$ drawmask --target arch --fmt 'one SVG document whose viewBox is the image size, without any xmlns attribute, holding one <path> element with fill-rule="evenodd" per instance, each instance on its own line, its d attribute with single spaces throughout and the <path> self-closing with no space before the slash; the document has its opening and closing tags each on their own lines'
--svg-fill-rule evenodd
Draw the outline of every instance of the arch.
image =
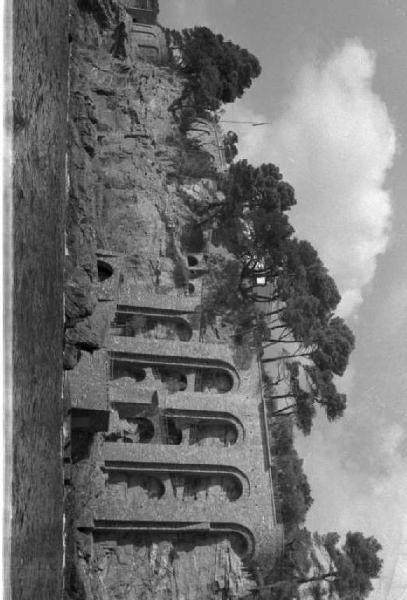
<svg viewBox="0 0 407 600">
<path fill-rule="evenodd" d="M 219 411 L 191 410 L 167 408 L 164 413 L 167 418 L 172 418 L 177 423 L 186 423 L 193 427 L 201 428 L 216 429 L 218 425 L 229 428 L 232 435 L 227 441 L 226 445 L 233 445 L 239 441 L 244 439 L 245 435 L 245 431 L 242 422 L 231 413 Z M 203 431 L 198 435 L 204 435 Z M 196 436 L 192 436 L 194 440 Z"/>
<path fill-rule="evenodd" d="M 195 286 L 194 284 L 190 282 L 188 285 L 188 291 L 189 295 L 193 295 L 195 292 Z"/>
<path fill-rule="evenodd" d="M 185 319 L 179 316 L 152 314 L 148 311 L 140 311 L 134 312 L 117 310 L 112 325 L 115 334 L 124 337 L 132 337 L 141 336 L 149 338 L 185 341 L 190 341 L 193 334 L 192 328 L 189 322 Z"/>
<path fill-rule="evenodd" d="M 203 479 L 207 480 L 211 478 L 221 477 L 227 482 L 228 492 L 231 497 L 237 495 L 235 499 L 240 498 L 243 494 L 250 497 L 250 484 L 246 475 L 239 469 L 235 467 L 223 465 L 193 464 L 185 464 L 161 462 L 138 462 L 122 460 L 105 460 L 104 468 L 107 472 L 142 473 L 157 477 L 170 476 L 187 479 Z M 233 492 L 232 485 L 228 486 L 233 482 Z"/>
<path fill-rule="evenodd" d="M 200 473 L 198 476 L 193 474 L 185 474 L 180 477 L 179 474 L 171 476 L 174 496 L 187 502 L 214 502 L 215 500 L 222 501 L 233 502 L 239 499 L 243 492 L 243 488 L 242 483 L 239 478 L 231 474 L 216 474 Z"/>
<path fill-rule="evenodd" d="M 225 394 L 239 387 L 239 377 L 234 367 L 225 361 L 217 359 L 201 358 L 193 358 L 185 356 L 163 356 L 152 354 L 146 354 L 115 351 L 110 351 L 109 356 L 113 363 L 123 362 L 127 364 L 134 363 L 144 370 L 151 369 L 154 377 L 162 382 L 167 382 L 166 388 L 171 392 L 183 391 L 189 387 L 189 391 Z M 193 378 L 190 386 L 188 375 Z"/>
<path fill-rule="evenodd" d="M 99 259 L 97 260 L 98 280 L 99 282 L 103 282 L 110 278 L 113 274 L 113 269 L 111 265 L 105 261 Z"/>
<path fill-rule="evenodd" d="M 164 496 L 165 488 L 162 478 L 165 472 L 165 476 L 170 478 L 173 497 L 183 502 L 199 502 L 203 504 L 217 502 L 235 502 L 243 495 L 243 485 L 241 480 L 235 473 L 197 472 L 170 471 L 162 470 L 158 472 L 133 469 L 109 470 L 108 483 L 109 490 L 115 486 L 119 486 L 120 493 L 128 500 L 131 493 L 133 499 L 144 500 L 148 498 L 159 499 Z M 118 496 L 117 489 L 113 489 L 113 493 Z"/>
<path fill-rule="evenodd" d="M 229 535 L 233 535 L 235 543 L 231 542 L 235 550 L 240 556 L 245 556 L 246 558 L 250 558 L 254 555 L 256 543 L 253 533 L 247 527 L 231 522 L 227 522 L 223 523 L 219 522 L 213 522 L 209 525 L 214 532 L 221 532 Z"/>
<path fill-rule="evenodd" d="M 233 387 L 233 377 L 226 371 L 212 368 L 204 369 L 200 368 L 197 372 L 197 376 L 195 380 L 195 391 L 200 392 L 207 392 L 228 393 Z"/>
<path fill-rule="evenodd" d="M 244 526 L 233 522 L 212 522 L 208 523 L 204 522 L 184 521 L 161 521 L 157 520 L 143 521 L 127 521 L 98 519 L 94 521 L 94 531 L 98 537 L 104 534 L 108 534 L 113 532 L 117 535 L 133 532 L 143 532 L 155 535 L 158 533 L 166 536 L 171 534 L 175 535 L 177 539 L 184 535 L 187 539 L 191 539 L 191 533 L 197 534 L 200 533 L 209 538 L 217 537 L 220 533 L 231 537 L 232 544 L 237 552 L 242 558 L 249 559 L 253 556 L 255 549 L 255 539 L 251 530 Z"/>
<path fill-rule="evenodd" d="M 147 41 L 145 39 L 146 45 L 148 47 L 150 46 L 156 48 L 154 44 L 154 39 L 155 40 L 157 36 L 156 34 L 152 29 L 152 28 L 143 24 L 133 29 L 133 33 L 139 33 L 141 38 L 141 36 L 145 36 L 147 39 Z M 146 41 L 150 42 L 149 38 L 154 38 L 148 46 Z M 145 47 L 142 44 L 141 47 Z M 145 28 L 147 27 L 148 29 Z"/>
</svg>

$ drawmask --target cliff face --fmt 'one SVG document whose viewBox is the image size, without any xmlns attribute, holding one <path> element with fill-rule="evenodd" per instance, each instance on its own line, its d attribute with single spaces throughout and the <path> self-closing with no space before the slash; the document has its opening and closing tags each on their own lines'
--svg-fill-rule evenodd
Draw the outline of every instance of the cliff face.
<svg viewBox="0 0 407 600">
<path fill-rule="evenodd" d="M 174 284 L 174 271 L 181 256 L 180 232 L 191 217 L 190 205 L 206 201 L 217 192 L 212 181 L 195 180 L 180 186 L 177 171 L 179 130 L 167 108 L 179 96 L 182 83 L 172 71 L 142 58 L 138 35 L 130 18 L 119 1 L 87 1 L 72 2 L 69 130 L 70 134 L 69 172 L 70 192 L 67 214 L 66 324 L 65 367 L 72 369 L 82 354 L 93 348 L 103 347 L 103 337 L 95 334 L 100 326 L 96 306 L 98 273 L 96 249 L 104 248 L 125 254 L 125 268 L 134 281 L 138 291 L 176 296 L 178 292 Z M 105 488 L 105 477 L 99 466 L 103 434 L 72 438 L 72 465 L 67 505 L 68 515 L 66 598 L 101 600 L 171 599 L 184 600 L 242 597 L 251 585 L 230 542 L 221 535 L 210 544 L 206 538 L 172 535 L 165 538 L 142 534 L 112 538 L 91 535 L 75 530 L 75 516 L 85 511 Z M 159 62 L 162 50 L 159 42 L 159 59 L 148 50 L 147 56 Z"/>
<path fill-rule="evenodd" d="M 77 320 L 85 318 L 92 312 L 96 302 L 91 286 L 97 281 L 96 248 L 104 247 L 133 256 L 132 267 L 146 288 L 151 288 L 156 278 L 157 262 L 160 262 L 160 284 L 172 287 L 172 260 L 168 257 L 166 223 L 179 208 L 178 198 L 172 186 L 166 184 L 168 168 L 175 150 L 168 142 L 175 128 L 167 109 L 179 92 L 181 85 L 169 70 L 155 66 L 139 57 L 139 49 L 131 32 L 133 22 L 119 3 L 101 3 L 90 11 L 80 10 L 74 1 L 72 8 L 71 36 L 70 145 L 69 173 L 70 191 L 67 215 L 67 286 L 68 328 L 75 328 Z M 113 53 L 117 28 L 120 22 L 125 23 L 129 32 L 125 44 L 126 57 L 114 58 Z M 73 367 L 78 353 L 71 343 L 76 341 L 74 332 L 69 332 L 65 355 L 66 367 Z"/>
</svg>

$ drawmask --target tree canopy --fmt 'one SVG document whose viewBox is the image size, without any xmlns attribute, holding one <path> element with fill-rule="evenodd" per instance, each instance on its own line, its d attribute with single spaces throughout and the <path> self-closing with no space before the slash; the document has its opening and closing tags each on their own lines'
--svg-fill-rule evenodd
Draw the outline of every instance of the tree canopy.
<svg viewBox="0 0 407 600">
<path fill-rule="evenodd" d="M 274 447 L 275 459 L 277 471 L 275 479 L 277 484 L 277 501 L 280 508 L 281 517 L 287 534 L 297 529 L 298 524 L 304 522 L 306 514 L 313 501 L 310 486 L 303 470 L 303 463 L 294 447 L 293 430 L 291 420 L 284 419 L 279 421 L 274 421 L 272 425 L 272 435 L 274 443 Z"/>
<path fill-rule="evenodd" d="M 225 198 L 209 205 L 207 220 L 216 223 L 218 239 L 236 258 L 240 267 L 218 272 L 219 290 L 212 303 L 219 312 L 220 307 L 232 322 L 231 315 L 236 314 L 235 324 L 239 324 L 239 337 L 243 335 L 242 326 L 252 330 L 252 337 L 262 349 L 283 341 L 285 347 L 276 354 L 263 356 L 263 363 L 303 360 L 306 386 L 300 385 L 298 364 L 287 378 L 287 395 L 294 399 L 293 410 L 298 427 L 306 434 L 310 432 L 317 405 L 323 407 L 329 421 L 342 416 L 346 406 L 346 396 L 337 392 L 334 376 L 341 376 L 345 371 L 355 342 L 353 333 L 341 317 L 336 316 L 334 312 L 340 301 L 340 294 L 334 281 L 311 243 L 296 238 L 287 213 L 296 203 L 294 190 L 283 178 L 277 166 L 270 163 L 254 167 L 244 159 L 230 165 L 229 171 L 220 178 L 219 186 Z M 268 285 L 258 290 L 257 277 L 262 277 Z M 259 310 L 259 303 L 268 307 L 267 312 Z M 229 285 L 233 274 L 233 286 Z"/>
<path fill-rule="evenodd" d="M 334 563 L 333 580 L 333 587 L 338 593 L 341 600 L 363 600 L 368 597 L 369 593 L 373 590 L 372 579 L 377 578 L 380 574 L 383 562 L 378 555 L 382 547 L 374 536 L 366 537 L 360 532 L 348 532 L 345 539 L 345 542 L 340 548 L 334 544 L 333 533 L 328 534 L 328 547 L 326 546 Z"/>
<path fill-rule="evenodd" d="M 178 66 L 181 71 L 186 77 L 187 82 L 184 90 L 183 97 L 192 97 L 193 102 L 196 106 L 212 110 L 218 109 L 222 103 L 229 103 L 242 96 L 246 88 L 250 87 L 252 80 L 260 75 L 261 67 L 257 58 L 247 50 L 230 41 L 226 41 L 222 35 L 213 33 L 209 28 L 201 26 L 192 28 L 184 29 L 180 32 L 170 32 L 181 54 L 181 59 Z"/>
<path fill-rule="evenodd" d="M 288 537 L 283 554 L 277 562 L 276 568 L 268 576 L 269 585 L 264 587 L 272 592 L 271 598 L 282 598 L 290 600 L 294 597 L 298 597 L 298 587 L 302 584 L 313 584 L 311 592 L 315 598 L 320 598 L 322 589 L 320 585 L 323 581 L 328 582 L 331 592 L 336 592 L 340 600 L 365 600 L 373 589 L 372 580 L 380 575 L 383 560 L 378 555 L 381 549 L 379 542 L 372 536 L 366 537 L 360 532 L 348 532 L 345 539 L 344 543 L 340 546 L 340 536 L 335 532 L 330 532 L 324 535 L 315 534 L 311 535 L 307 529 L 296 527 Z M 330 565 L 322 572 L 319 563 L 313 575 L 309 573 L 313 563 L 314 546 L 316 542 L 325 546 L 330 558 Z M 295 595 L 285 595 L 287 589 Z M 296 587 L 290 589 L 289 585 L 294 583 Z"/>
<path fill-rule="evenodd" d="M 228 172 L 219 178 L 218 186 L 224 197 L 223 201 L 212 203 L 208 208 L 208 214 L 204 221 L 216 224 L 222 243 L 242 262 L 242 279 L 250 283 L 252 289 L 257 276 L 264 275 L 271 282 L 283 264 L 286 251 L 284 245 L 294 231 L 285 213 L 296 204 L 293 188 L 283 180 L 279 168 L 270 163 L 254 167 L 245 160 L 240 160 L 230 165 Z"/>
</svg>

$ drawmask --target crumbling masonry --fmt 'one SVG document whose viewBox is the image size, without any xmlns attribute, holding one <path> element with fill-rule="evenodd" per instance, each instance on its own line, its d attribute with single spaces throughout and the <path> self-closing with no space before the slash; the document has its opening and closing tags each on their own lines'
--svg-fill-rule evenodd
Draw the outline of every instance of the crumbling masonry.
<svg viewBox="0 0 407 600">
<path fill-rule="evenodd" d="M 228 345 L 199 342 L 199 291 L 204 265 L 203 256 L 188 256 L 187 261 L 195 287 L 175 297 L 142 292 L 127 273 L 121 255 L 104 251 L 99 253 L 99 300 L 96 313 L 103 314 L 106 325 L 104 348 L 93 352 L 86 352 L 68 381 L 71 400 L 71 421 L 73 431 L 105 431 L 101 467 L 105 477 L 105 490 L 79 518 L 77 527 L 91 534 L 94 539 L 107 534 L 111 537 L 150 532 L 155 534 L 187 536 L 190 542 L 195 534 L 208 540 L 221 533 L 229 537 L 237 552 L 246 561 L 269 565 L 282 546 L 282 531 L 276 520 L 270 471 L 268 435 L 260 388 L 259 368 L 255 361 L 251 368 L 239 372 L 235 366 Z"/>
</svg>

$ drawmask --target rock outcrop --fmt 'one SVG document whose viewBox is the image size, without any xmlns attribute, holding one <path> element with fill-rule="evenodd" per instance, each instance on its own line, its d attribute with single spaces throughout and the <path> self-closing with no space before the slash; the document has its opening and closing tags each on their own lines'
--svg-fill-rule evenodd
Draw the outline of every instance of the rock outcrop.
<svg viewBox="0 0 407 600">
<path fill-rule="evenodd" d="M 167 172 L 174 150 L 167 142 L 176 129 L 167 109 L 179 92 L 181 84 L 169 70 L 157 66 L 140 58 L 139 49 L 132 33 L 132 20 L 120 3 L 107 1 L 73 3 L 71 23 L 70 115 L 69 200 L 67 211 L 67 248 L 68 252 L 66 280 L 67 353 L 72 359 L 72 346 L 100 346 L 99 341 L 86 332 L 90 324 L 78 324 L 78 320 L 90 316 L 94 307 L 94 288 L 97 281 L 96 249 L 106 247 L 132 256 L 132 266 L 146 286 L 153 287 L 159 260 L 161 284 L 172 287 L 172 261 L 167 252 L 168 239 L 166 225 L 178 199 L 173 187 L 167 185 Z M 128 32 L 125 44 L 126 56 L 119 59 L 112 55 L 112 41 L 121 22 Z"/>
</svg>

